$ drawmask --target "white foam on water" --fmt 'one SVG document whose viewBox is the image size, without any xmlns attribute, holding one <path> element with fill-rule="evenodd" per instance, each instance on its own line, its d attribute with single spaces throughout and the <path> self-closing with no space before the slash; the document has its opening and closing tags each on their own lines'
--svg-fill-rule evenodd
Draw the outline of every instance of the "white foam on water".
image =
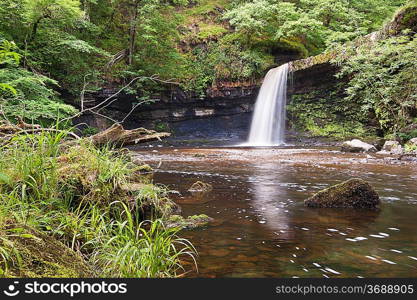
<svg viewBox="0 0 417 300">
<path fill-rule="evenodd" d="M 384 259 L 381 261 L 385 262 L 389 264 L 394 264 L 392 265 L 396 264 L 396 263 L 389 260 Z"/>
</svg>

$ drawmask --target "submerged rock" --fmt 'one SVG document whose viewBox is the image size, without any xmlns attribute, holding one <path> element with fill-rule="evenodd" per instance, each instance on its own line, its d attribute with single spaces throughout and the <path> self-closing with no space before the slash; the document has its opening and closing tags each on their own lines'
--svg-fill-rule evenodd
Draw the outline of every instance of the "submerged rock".
<svg viewBox="0 0 417 300">
<path fill-rule="evenodd" d="M 190 192 L 207 192 L 212 190 L 213 189 L 212 185 L 209 184 L 201 181 L 197 181 L 187 190 Z"/>
<path fill-rule="evenodd" d="M 174 215 L 170 216 L 166 223 L 167 228 L 174 228 L 193 229 L 205 226 L 212 222 L 214 219 L 204 214 L 200 214 L 202 215 L 196 215 L 190 216 L 187 218 L 185 218 L 179 215 Z"/>
<path fill-rule="evenodd" d="M 377 152 L 377 150 L 374 145 L 369 144 L 357 139 L 355 139 L 353 140 L 344 142 L 342 145 L 341 150 L 343 152 L 352 152 L 356 153 L 359 152 Z"/>
<path fill-rule="evenodd" d="M 318 208 L 356 208 L 375 209 L 379 207 L 380 203 L 379 196 L 370 184 L 363 180 L 358 178 L 354 178 L 318 192 L 304 202 L 306 206 Z"/>
</svg>

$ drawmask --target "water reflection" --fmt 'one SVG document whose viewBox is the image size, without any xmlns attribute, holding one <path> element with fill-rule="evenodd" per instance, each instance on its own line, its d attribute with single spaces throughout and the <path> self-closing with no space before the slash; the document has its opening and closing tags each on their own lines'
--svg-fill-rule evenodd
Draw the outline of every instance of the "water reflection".
<svg viewBox="0 0 417 300">
<path fill-rule="evenodd" d="M 369 165 L 325 168 L 308 165 L 283 164 L 278 161 L 261 161 L 206 160 L 184 163 L 174 159 L 163 164 L 164 171 L 156 173 L 154 182 L 166 184 L 182 193 L 178 200 L 185 216 L 205 213 L 220 222 L 213 226 L 193 231 L 185 231 L 180 234 L 191 240 L 200 254 L 198 262 L 200 273 L 189 275 L 203 277 L 377 277 L 411 277 L 417 275 L 417 236 L 415 232 L 416 199 L 415 170 L 388 166 Z M 383 203 L 381 212 L 352 210 L 312 209 L 304 207 L 303 200 L 316 191 L 352 177 L 363 177 L 371 183 L 380 194 Z M 187 194 L 186 190 L 198 179 L 213 185 L 213 191 L 198 197 Z"/>
<path fill-rule="evenodd" d="M 280 239 L 288 239 L 293 237 L 290 231 L 288 206 L 291 202 L 288 193 L 288 187 L 279 183 L 287 182 L 288 175 L 282 171 L 281 167 L 275 163 L 267 163 L 265 164 L 252 164 L 250 168 L 252 174 L 251 175 L 248 180 L 251 188 L 250 190 L 252 195 L 251 202 L 252 205 L 258 213 L 258 222 L 276 233 Z"/>
</svg>

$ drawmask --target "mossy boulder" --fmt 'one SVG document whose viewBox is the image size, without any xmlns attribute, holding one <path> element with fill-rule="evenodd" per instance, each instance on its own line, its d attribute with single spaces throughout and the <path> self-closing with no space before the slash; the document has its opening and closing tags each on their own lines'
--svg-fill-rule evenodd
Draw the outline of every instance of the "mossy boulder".
<svg viewBox="0 0 417 300">
<path fill-rule="evenodd" d="M 143 164 L 143 165 L 138 166 L 137 171 L 141 173 L 149 173 L 153 172 L 153 168 L 151 167 L 147 164 Z"/>
<path fill-rule="evenodd" d="M 347 208 L 370 209 L 375 209 L 379 208 L 380 202 L 379 196 L 370 184 L 363 180 L 358 178 L 354 178 L 318 192 L 304 202 L 306 206 L 316 208 Z"/>
<path fill-rule="evenodd" d="M 94 273 L 81 256 L 77 253 L 54 238 L 29 227 L 14 224 L 8 225 L 2 229 L 1 235 L 3 236 L 0 243 L 2 248 L 11 253 L 14 253 L 15 258 L 12 263 L 8 263 L 8 267 L 4 268 L 5 272 L 2 276 L 9 277 L 38 278 L 45 277 L 80 278 L 93 277 Z"/>
<path fill-rule="evenodd" d="M 413 31 L 417 30 L 417 2 L 411 0 L 407 5 L 397 12 L 392 21 L 387 24 L 383 30 L 386 33 L 390 35 L 395 35 L 401 33 L 404 29 L 409 29 Z"/>
<path fill-rule="evenodd" d="M 200 214 L 202 215 L 196 215 L 190 216 L 187 218 L 185 218 L 179 215 L 172 215 L 166 222 L 166 226 L 169 228 L 193 229 L 206 226 L 214 220 L 214 219 L 204 214 Z"/>
</svg>

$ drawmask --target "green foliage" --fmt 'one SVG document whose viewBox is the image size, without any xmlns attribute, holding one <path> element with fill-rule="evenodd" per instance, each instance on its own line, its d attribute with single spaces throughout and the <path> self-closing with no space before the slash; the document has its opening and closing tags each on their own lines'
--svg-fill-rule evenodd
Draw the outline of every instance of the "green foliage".
<svg viewBox="0 0 417 300">
<path fill-rule="evenodd" d="M 405 147 L 405 152 L 417 152 L 417 145 L 413 144 L 414 145 L 406 144 Z"/>
<path fill-rule="evenodd" d="M 0 81 L 14 88 L 12 90 L 0 92 L 0 102 L 6 115 L 10 117 L 21 117 L 34 122 L 45 121 L 50 123 L 60 117 L 66 117 L 76 113 L 76 109 L 69 105 L 64 104 L 57 98 L 57 94 L 52 88 L 57 82 L 45 76 L 30 72 L 25 69 L 16 67 L 0 69 Z"/>
<path fill-rule="evenodd" d="M 19 66 L 21 55 L 17 53 L 18 49 L 14 43 L 4 40 L 0 43 L 0 62 L 4 67 L 0 69 L 0 101 L 1 111 L 8 117 L 21 117 L 36 122 L 42 121 L 51 122 L 55 121 L 59 116 L 64 117 L 74 114 L 77 111 L 71 106 L 63 104 L 57 97 L 57 93 L 51 87 L 57 86 L 57 82 L 45 76 L 31 72 Z"/>
<path fill-rule="evenodd" d="M 85 136 L 91 136 L 98 133 L 99 131 L 100 130 L 94 127 L 88 126 L 82 130 L 82 135 Z"/>
<path fill-rule="evenodd" d="M 412 130 L 407 132 L 399 132 L 393 135 L 396 137 L 396 138 L 405 143 L 406 142 L 412 139 L 417 137 L 417 129 Z M 414 122 L 415 124 L 415 121 Z"/>
<path fill-rule="evenodd" d="M 12 64 L 14 63 L 19 64 L 20 60 L 20 55 L 14 51 L 18 47 L 16 47 L 15 43 L 7 41 L 8 40 L 2 40 L 0 46 L 0 64 Z"/>
<path fill-rule="evenodd" d="M 301 39 L 305 45 L 312 44 L 320 50 L 337 42 L 343 42 L 372 31 L 401 4 L 406 1 L 392 1 L 388 3 L 383 0 L 357 1 L 337 0 L 303 0 L 299 1 L 269 0 L 254 0 L 252 1 L 236 1 L 234 8 L 228 11 L 224 16 L 236 30 L 246 34 L 248 43 L 253 43 L 254 39 L 265 38 L 277 41 L 283 38 L 285 39 L 297 37 Z"/>
<path fill-rule="evenodd" d="M 171 132 L 171 127 L 170 129 L 169 123 L 159 122 L 154 125 L 154 130 L 158 131 L 159 132 Z"/>
<path fill-rule="evenodd" d="M 16 47 L 15 44 L 5 40 L 1 41 L 0 48 L 0 64 L 3 64 L 8 65 L 12 63 L 16 63 L 18 64 L 20 60 L 20 58 L 19 54 L 13 51 Z M 8 92 L 12 94 L 12 95 L 16 95 L 17 93 L 16 89 L 12 86 L 10 84 L 6 83 L 0 81 L 0 92 Z"/>
<path fill-rule="evenodd" d="M 0 5 L 0 39 L 14 41 L 18 48 L 11 42 L 3 51 L 7 68 L 2 68 L 0 91 L 10 107 L 7 112 L 13 116 L 24 113 L 26 117 L 50 121 L 73 113 L 73 109 L 63 105 L 54 91 L 58 89 L 77 97 L 86 85 L 89 90 L 96 90 L 105 85 L 118 86 L 129 82 L 132 77 L 157 75 L 160 79 L 174 81 L 187 90 L 191 90 L 203 97 L 210 86 L 227 82 L 255 82 L 264 75 L 268 68 L 275 66 L 274 57 L 281 54 L 299 55 L 303 57 L 319 53 L 326 49 L 333 49 L 335 45 L 368 33 L 380 27 L 385 19 L 398 7 L 406 2 L 405 0 L 298 0 L 203 0 L 193 1 L 183 0 L 173 1 L 151 0 L 83 0 L 3 0 Z M 137 82 L 129 91 L 146 95 L 161 89 L 161 84 Z M 13 62 L 18 52 L 22 62 Z M 17 89 L 15 85 L 18 77 L 22 78 Z"/>
<path fill-rule="evenodd" d="M 351 100 L 360 101 L 362 114 L 365 117 L 374 114 L 379 123 L 381 129 L 389 133 L 393 133 L 397 132 L 402 128 L 412 123 L 416 116 L 417 100 L 417 77 L 415 71 L 417 67 L 417 53 L 415 50 L 417 46 L 417 36 L 409 32 L 404 32 L 404 34 L 386 39 L 378 42 L 365 44 L 345 55 L 338 61 L 343 63 L 342 71 L 339 76 L 349 76 L 349 82 L 346 90 L 348 95 L 346 99 Z"/>
<path fill-rule="evenodd" d="M 178 271 L 182 268 L 180 258 L 185 255 L 194 255 L 195 250 L 189 242 L 178 237 L 176 230 L 166 230 L 158 220 L 144 224 L 139 217 L 140 205 L 152 201 L 165 201 L 167 190 L 147 184 L 146 188 L 128 192 L 123 189 L 124 185 L 138 179 L 135 166 L 123 155 L 108 147 L 97 149 L 91 145 L 82 143 L 69 149 L 61 144 L 66 137 L 66 132 L 52 133 L 43 131 L 41 134 L 16 136 L 7 145 L 0 148 L 0 226 L 0 268 L 6 277 L 21 274 L 28 276 L 77 276 L 72 271 L 58 268 L 56 261 L 61 261 L 61 255 L 68 257 L 66 252 L 72 252 L 68 266 L 76 264 L 80 271 L 87 265 L 70 250 L 81 252 L 100 276 L 108 276 L 169 277 L 178 275 Z M 25 224 L 18 233 L 19 238 L 38 239 L 37 245 L 46 244 L 41 247 L 51 247 L 58 240 L 64 243 L 67 247 L 59 246 L 60 253 L 51 253 L 48 248 L 45 255 L 38 257 L 32 252 L 17 245 L 13 239 L 16 232 L 9 232 L 3 229 L 11 224 Z M 47 266 L 42 274 L 42 268 L 35 273 L 36 263 Z M 38 231 L 44 234 L 33 234 Z"/>
<path fill-rule="evenodd" d="M 198 37 L 203 40 L 211 39 L 220 37 L 222 35 L 228 31 L 223 27 L 224 26 L 213 24 L 203 24 L 200 26 L 200 30 L 198 34 Z"/>
<path fill-rule="evenodd" d="M 312 93 L 297 95 L 293 95 L 288 106 L 288 110 L 290 125 L 294 128 L 301 131 L 306 131 L 314 136 L 329 137 L 340 139 L 355 137 L 363 137 L 373 133 L 369 128 L 365 130 L 366 120 L 361 116 L 360 109 L 360 105 L 349 100 L 343 99 L 343 85 L 326 88 L 323 90 L 318 90 Z"/>
<path fill-rule="evenodd" d="M 116 221 L 102 229 L 105 230 L 92 242 L 97 244 L 97 249 L 93 256 L 93 260 L 104 272 L 103 276 L 118 277 L 126 277 L 130 278 L 135 277 L 159 278 L 176 276 L 179 270 L 183 270 L 180 260 L 180 256 L 189 255 L 194 259 L 195 249 L 186 239 L 177 237 L 178 229 L 166 229 L 160 220 L 155 221 L 150 224 L 148 229 L 143 228 L 149 224 L 143 223 L 137 223 L 134 217 L 126 206 L 124 206 L 124 221 Z"/>
</svg>

